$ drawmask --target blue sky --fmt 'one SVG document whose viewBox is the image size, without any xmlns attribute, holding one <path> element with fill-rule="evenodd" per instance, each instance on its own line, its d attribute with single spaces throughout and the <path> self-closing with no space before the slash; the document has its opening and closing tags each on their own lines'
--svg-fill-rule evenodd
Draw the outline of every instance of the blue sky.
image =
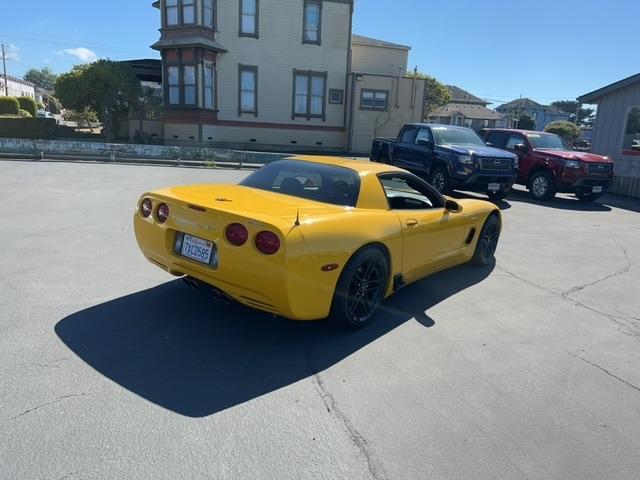
<svg viewBox="0 0 640 480">
<path fill-rule="evenodd" d="M 559 99 L 570 99 L 640 71 L 637 53 L 640 0 L 538 0 L 534 1 L 499 0 L 357 0 L 353 32 L 413 46 L 409 63 L 447 83 L 458 85 L 474 94 L 498 103 L 522 96 L 546 103 Z M 11 45 L 8 64 L 9 73 L 20 76 L 30 67 L 50 66 L 58 73 L 69 70 L 74 64 L 98 57 L 121 59 L 158 57 L 148 46 L 158 39 L 159 12 L 151 6 L 151 0 L 111 0 L 102 2 L 83 0 L 29 0 L 28 15 L 12 1 L 0 0 L 0 42 Z"/>
</svg>

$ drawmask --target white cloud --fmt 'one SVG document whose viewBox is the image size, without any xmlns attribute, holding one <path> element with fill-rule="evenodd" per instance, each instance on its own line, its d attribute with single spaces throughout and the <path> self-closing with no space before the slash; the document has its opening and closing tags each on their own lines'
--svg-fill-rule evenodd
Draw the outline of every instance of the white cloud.
<svg viewBox="0 0 640 480">
<path fill-rule="evenodd" d="M 65 49 L 55 52 L 61 55 L 69 55 L 74 57 L 78 59 L 84 63 L 89 63 L 94 61 L 98 58 L 96 53 L 93 51 L 84 47 L 73 48 Z"/>
<path fill-rule="evenodd" d="M 14 60 L 19 61 L 20 57 L 18 53 L 19 52 L 19 48 L 15 45 L 9 44 L 10 45 L 5 45 L 5 56 L 6 60 Z M 0 50 L 0 58 L 2 52 Z"/>
</svg>

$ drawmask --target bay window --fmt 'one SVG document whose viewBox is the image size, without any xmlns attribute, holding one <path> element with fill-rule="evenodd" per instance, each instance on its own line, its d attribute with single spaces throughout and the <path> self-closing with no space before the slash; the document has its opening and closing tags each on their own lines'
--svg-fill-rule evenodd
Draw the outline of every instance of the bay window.
<svg viewBox="0 0 640 480">
<path fill-rule="evenodd" d="M 213 28 L 215 27 L 215 21 L 214 0 L 203 0 L 203 6 L 204 24 L 206 27 Z"/>
<path fill-rule="evenodd" d="M 182 0 L 182 24 L 195 24 L 195 0 Z"/>
<path fill-rule="evenodd" d="M 180 104 L 180 97 L 179 66 L 171 66 L 167 68 L 167 80 L 168 88 L 169 104 L 174 105 Z"/>
<path fill-rule="evenodd" d="M 326 82 L 326 72 L 310 72 L 294 71 L 293 116 L 318 117 L 324 118 L 325 110 Z"/>
<path fill-rule="evenodd" d="M 174 26 L 179 24 L 178 5 L 178 0 L 166 0 L 166 24 L 169 26 Z"/>
<path fill-rule="evenodd" d="M 189 105 L 196 105 L 196 67 L 192 65 L 187 65 L 183 67 L 184 102 L 184 104 Z"/>
</svg>

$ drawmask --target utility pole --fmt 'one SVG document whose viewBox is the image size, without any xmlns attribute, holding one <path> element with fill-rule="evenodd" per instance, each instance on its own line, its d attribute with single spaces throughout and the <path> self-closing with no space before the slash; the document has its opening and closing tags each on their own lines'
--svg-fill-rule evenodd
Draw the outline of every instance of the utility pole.
<svg viewBox="0 0 640 480">
<path fill-rule="evenodd" d="M 8 81 L 6 69 L 6 65 L 5 48 L 4 44 L 2 44 L 2 56 L 3 64 L 4 78 L 5 94 L 8 98 Z"/>
</svg>

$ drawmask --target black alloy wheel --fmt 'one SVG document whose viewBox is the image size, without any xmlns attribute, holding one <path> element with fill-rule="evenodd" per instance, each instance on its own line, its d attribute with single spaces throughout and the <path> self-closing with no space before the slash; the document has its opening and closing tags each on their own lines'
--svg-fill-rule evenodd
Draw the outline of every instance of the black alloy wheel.
<svg viewBox="0 0 640 480">
<path fill-rule="evenodd" d="M 384 298 L 388 283 L 389 271 L 387 259 L 380 249 L 373 247 L 369 247 L 359 252 L 352 258 L 340 277 L 333 300 L 330 318 L 340 326 L 348 328 L 360 328 L 370 323 L 377 309 Z"/>
<path fill-rule="evenodd" d="M 472 261 L 475 265 L 485 266 L 495 262 L 495 255 L 500 235 L 500 223 L 497 215 L 492 214 L 487 219 L 480 233 Z"/>
<path fill-rule="evenodd" d="M 445 167 L 439 166 L 433 169 L 429 177 L 429 182 L 439 193 L 444 194 L 448 193 L 450 189 L 449 183 L 449 178 L 448 173 Z"/>
</svg>

